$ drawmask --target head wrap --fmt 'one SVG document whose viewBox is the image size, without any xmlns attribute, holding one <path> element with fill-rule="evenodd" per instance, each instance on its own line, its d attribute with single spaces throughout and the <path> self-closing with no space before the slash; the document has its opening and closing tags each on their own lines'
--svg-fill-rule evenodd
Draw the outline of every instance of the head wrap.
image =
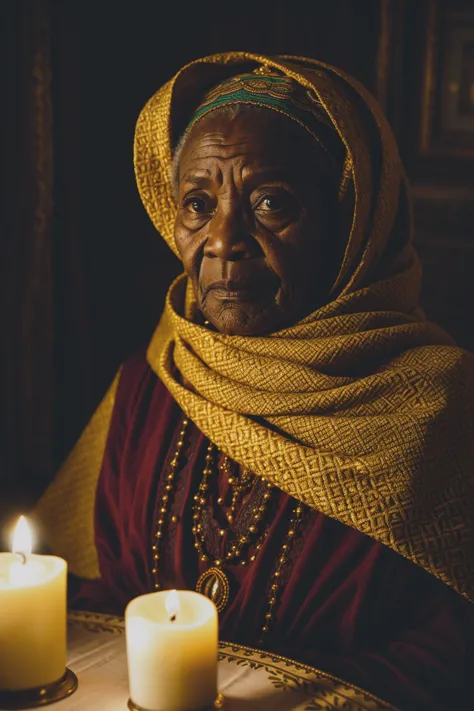
<svg viewBox="0 0 474 711">
<path fill-rule="evenodd" d="M 209 90 L 230 76 L 248 73 L 262 64 L 299 84 L 315 105 L 315 119 L 322 109 L 346 149 L 344 200 L 350 202 L 345 254 L 328 303 L 294 325 L 264 337 L 229 336 L 208 330 L 193 320 L 194 298 L 184 274 L 169 288 L 164 315 L 148 349 L 148 361 L 180 406 L 210 440 L 233 459 L 310 506 L 382 542 L 474 600 L 474 489 L 471 472 L 474 464 L 474 365 L 472 356 L 455 347 L 446 332 L 427 321 L 417 306 L 421 269 L 412 245 L 410 210 L 406 184 L 394 138 L 379 105 L 360 83 L 337 69 L 313 60 L 295 57 L 268 57 L 244 52 L 215 55 L 187 65 L 148 101 L 138 119 L 135 142 L 135 167 L 139 192 L 151 219 L 176 254 L 173 232 L 176 211 L 170 173 L 172 149 Z"/>
</svg>

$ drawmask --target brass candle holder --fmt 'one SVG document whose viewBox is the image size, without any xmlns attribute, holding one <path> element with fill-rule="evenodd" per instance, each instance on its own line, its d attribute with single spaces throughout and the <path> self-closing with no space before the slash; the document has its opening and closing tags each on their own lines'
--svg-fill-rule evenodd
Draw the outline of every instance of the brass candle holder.
<svg viewBox="0 0 474 711">
<path fill-rule="evenodd" d="M 8 711 L 12 710 L 32 708 L 43 706 L 59 701 L 69 696 L 74 693 L 78 686 L 78 681 L 76 675 L 70 669 L 66 668 L 64 675 L 57 681 L 47 685 L 29 689 L 13 690 L 0 690 L 0 708 Z"/>
<path fill-rule="evenodd" d="M 196 709 L 196 711 L 222 711 L 224 707 L 224 696 L 219 693 L 215 700 L 211 705 L 206 707 L 202 709 Z M 127 705 L 129 710 L 130 711 L 149 711 L 136 704 L 129 698 Z"/>
</svg>

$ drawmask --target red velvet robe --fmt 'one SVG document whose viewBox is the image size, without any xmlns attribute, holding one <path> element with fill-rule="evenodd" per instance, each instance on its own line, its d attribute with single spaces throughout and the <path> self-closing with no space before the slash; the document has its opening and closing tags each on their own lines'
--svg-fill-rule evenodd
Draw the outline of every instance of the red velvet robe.
<svg viewBox="0 0 474 711">
<path fill-rule="evenodd" d="M 466 684 L 466 670 L 474 633 L 472 605 L 423 570 L 376 541 L 316 511 L 306 510 L 298 533 L 290 548 L 275 619 L 263 646 L 332 673 L 366 689 L 404 710 L 452 711 L 466 707 L 458 698 Z M 130 359 L 122 369 L 97 491 L 95 525 L 102 580 L 72 584 L 73 606 L 122 615 L 126 604 L 134 597 L 154 590 L 152 547 L 158 511 L 158 499 L 162 494 L 169 463 L 175 452 L 183 415 L 173 398 L 147 364 L 143 351 Z M 233 581 L 231 600 L 220 616 L 220 638 L 257 647 L 270 595 L 271 575 L 286 533 L 294 499 L 278 490 L 273 497 L 266 517 L 270 525 L 269 533 L 255 561 L 243 566 L 233 563 L 224 568 Z M 175 489 L 167 515 L 158 574 L 163 588 L 194 589 L 199 575 L 210 566 L 198 558 L 192 531 L 193 497 L 199 485 L 209 442 L 194 424 L 190 422 L 175 479 Z M 215 536 L 218 496 L 225 496 L 229 484 L 221 473 L 211 478 L 208 538 L 216 556 L 221 554 L 227 538 Z M 252 502 L 245 502 L 242 511 Z"/>
</svg>

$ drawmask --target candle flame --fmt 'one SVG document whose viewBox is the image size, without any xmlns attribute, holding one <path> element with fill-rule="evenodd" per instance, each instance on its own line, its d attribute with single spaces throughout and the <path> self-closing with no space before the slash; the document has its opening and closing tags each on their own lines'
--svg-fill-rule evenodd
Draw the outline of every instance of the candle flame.
<svg viewBox="0 0 474 711">
<path fill-rule="evenodd" d="M 12 552 L 20 554 L 26 557 L 32 554 L 32 539 L 31 532 L 25 517 L 22 515 L 19 519 L 14 534 L 13 541 Z"/>
<path fill-rule="evenodd" d="M 168 594 L 166 598 L 165 605 L 166 610 L 169 616 L 171 621 L 174 621 L 178 612 L 180 611 L 180 606 L 178 594 L 176 590 L 171 590 Z"/>
</svg>

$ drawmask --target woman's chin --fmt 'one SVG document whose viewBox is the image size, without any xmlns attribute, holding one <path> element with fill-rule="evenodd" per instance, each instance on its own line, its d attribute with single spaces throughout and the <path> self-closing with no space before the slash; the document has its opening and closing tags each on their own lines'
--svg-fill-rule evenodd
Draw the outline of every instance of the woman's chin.
<svg viewBox="0 0 474 711">
<path fill-rule="evenodd" d="M 227 308 L 222 310 L 217 314 L 205 314 L 205 318 L 209 321 L 216 330 L 222 334 L 236 336 L 262 336 L 276 331 L 284 325 L 283 320 L 280 315 L 262 308 L 253 313 L 247 309 L 242 309 L 234 306 L 233 308 Z"/>
<path fill-rule="evenodd" d="M 226 335 L 238 335 L 243 336 L 258 335 L 264 332 L 266 325 L 265 321 L 268 322 L 264 315 L 265 311 L 264 305 L 254 305 L 247 303 L 241 303 L 233 301 L 220 304 L 219 308 L 204 312 L 206 317 L 217 331 Z"/>
</svg>

